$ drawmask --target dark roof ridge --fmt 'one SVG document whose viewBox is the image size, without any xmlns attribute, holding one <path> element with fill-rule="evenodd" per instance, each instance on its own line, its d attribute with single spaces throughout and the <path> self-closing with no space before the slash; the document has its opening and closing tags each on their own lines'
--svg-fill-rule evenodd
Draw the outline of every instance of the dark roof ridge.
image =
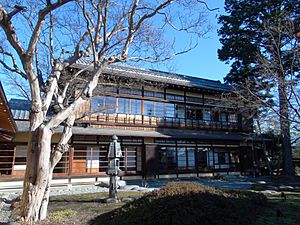
<svg viewBox="0 0 300 225">
<path fill-rule="evenodd" d="M 167 82 L 167 83 L 185 86 L 198 88 L 214 90 L 221 91 L 228 91 L 232 88 L 228 84 L 222 83 L 218 80 L 213 80 L 204 78 L 196 77 L 163 71 L 152 69 L 143 68 L 126 65 L 112 64 L 107 66 L 104 70 L 104 72 L 109 73 L 113 73 L 118 74 L 122 76 L 135 78 L 140 75 L 145 77 L 145 78 L 150 80 Z M 71 65 L 72 67 L 82 69 L 91 63 L 86 60 L 79 59 L 75 64 Z"/>
</svg>

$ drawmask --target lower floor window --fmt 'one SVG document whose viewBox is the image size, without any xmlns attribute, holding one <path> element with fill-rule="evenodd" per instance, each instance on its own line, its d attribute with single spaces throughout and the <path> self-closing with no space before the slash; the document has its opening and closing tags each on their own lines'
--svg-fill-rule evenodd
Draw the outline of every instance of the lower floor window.
<svg viewBox="0 0 300 225">
<path fill-rule="evenodd" d="M 160 170 L 175 170 L 173 169 L 181 170 L 186 170 L 198 168 L 199 170 L 206 169 L 229 169 L 230 167 L 231 155 L 235 155 L 224 149 L 215 148 L 209 147 L 185 147 L 179 146 L 175 147 L 167 146 L 161 146 L 159 151 L 160 159 Z"/>
</svg>

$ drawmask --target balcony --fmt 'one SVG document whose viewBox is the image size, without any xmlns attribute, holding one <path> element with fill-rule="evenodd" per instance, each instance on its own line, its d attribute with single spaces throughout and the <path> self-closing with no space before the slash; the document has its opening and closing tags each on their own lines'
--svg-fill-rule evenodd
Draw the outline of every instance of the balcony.
<svg viewBox="0 0 300 225">
<path fill-rule="evenodd" d="M 205 120 L 200 120 L 180 118 L 168 117 L 158 117 L 138 115 L 120 114 L 114 113 L 116 114 L 107 114 L 95 115 L 87 116 L 81 119 L 79 123 L 97 124 L 106 125 L 116 125 L 133 126 L 156 127 L 174 128 L 191 129 L 204 129 L 227 130 L 239 130 L 238 122 L 220 122 Z"/>
</svg>

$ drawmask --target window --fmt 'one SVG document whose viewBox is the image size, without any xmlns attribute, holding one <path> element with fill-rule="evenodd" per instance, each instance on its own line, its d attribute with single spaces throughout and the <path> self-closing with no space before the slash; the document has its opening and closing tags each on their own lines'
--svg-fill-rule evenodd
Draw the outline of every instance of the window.
<svg viewBox="0 0 300 225">
<path fill-rule="evenodd" d="M 214 122 L 219 122 L 219 113 L 220 112 L 217 111 L 213 112 L 213 117 L 212 118 Z"/>
<path fill-rule="evenodd" d="M 123 98 L 119 98 L 118 101 L 118 113 L 121 114 L 130 114 L 130 99 Z"/>
<path fill-rule="evenodd" d="M 236 114 L 231 113 L 233 114 L 229 114 L 228 118 L 229 122 L 234 123 L 238 122 L 237 121 Z"/>
<path fill-rule="evenodd" d="M 189 102 L 199 103 L 203 103 L 203 102 L 202 98 L 193 97 L 187 96 L 186 97 L 186 101 Z"/>
<path fill-rule="evenodd" d="M 152 101 L 144 101 L 144 115 L 149 116 L 154 116 L 155 114 L 155 109 L 154 102 Z"/>
<path fill-rule="evenodd" d="M 155 92 L 154 95 L 156 98 L 160 98 L 164 99 L 164 93 L 160 92 Z"/>
<path fill-rule="evenodd" d="M 171 169 L 175 169 L 177 165 L 176 154 L 176 147 L 161 147 L 160 152 L 160 159 L 161 169 L 166 170 Z"/>
<path fill-rule="evenodd" d="M 154 97 L 155 92 L 151 91 L 144 91 L 144 96 L 147 97 Z"/>
<path fill-rule="evenodd" d="M 199 149 L 198 147 L 198 164 L 199 168 L 206 168 L 208 165 L 208 161 L 207 163 L 208 157 L 207 152 L 208 154 L 209 149 L 207 148 L 200 147 Z"/>
<path fill-rule="evenodd" d="M 203 120 L 203 109 L 201 108 L 196 108 L 196 119 L 199 120 Z"/>
<path fill-rule="evenodd" d="M 196 109 L 192 106 L 187 105 L 186 108 L 186 118 L 189 119 L 196 119 Z"/>
<path fill-rule="evenodd" d="M 188 167 L 194 167 L 195 165 L 195 148 L 187 148 L 187 155 L 188 163 Z"/>
<path fill-rule="evenodd" d="M 91 109 L 93 113 L 95 113 L 99 114 L 100 113 L 115 113 L 116 111 L 116 99 L 115 97 L 107 96 L 95 96 L 92 98 Z"/>
<path fill-rule="evenodd" d="M 167 103 L 165 104 L 166 108 L 166 117 L 170 117 L 174 118 L 175 116 L 175 105 L 172 103 Z"/>
<path fill-rule="evenodd" d="M 164 112 L 164 105 L 166 105 L 162 102 L 146 101 L 144 101 L 144 115 L 149 116 L 164 117 L 165 113 Z"/>
<path fill-rule="evenodd" d="M 221 112 L 221 121 L 223 124 L 227 124 L 228 120 L 228 113 L 226 112 Z"/>
<path fill-rule="evenodd" d="M 179 169 L 181 167 L 185 167 L 183 168 L 187 167 L 186 149 L 185 147 L 179 147 L 177 148 L 178 164 Z"/>
<path fill-rule="evenodd" d="M 129 95 L 142 96 L 142 91 L 140 90 L 128 88 L 120 88 L 119 90 L 119 94 Z"/>
<path fill-rule="evenodd" d="M 155 116 L 160 117 L 164 117 L 164 103 L 162 102 L 155 102 Z"/>
<path fill-rule="evenodd" d="M 106 93 L 117 93 L 117 87 L 113 86 L 103 86 L 103 91 Z"/>
<path fill-rule="evenodd" d="M 209 122 L 211 121 L 211 112 L 206 110 L 204 110 L 203 115 L 203 120 Z"/>
<path fill-rule="evenodd" d="M 177 105 L 175 106 L 176 112 L 176 118 L 185 118 L 185 109 L 184 105 L 175 104 Z"/>
<path fill-rule="evenodd" d="M 123 114 L 128 114 L 141 115 L 141 100 L 135 99 L 119 98 L 118 101 L 118 113 Z"/>
<path fill-rule="evenodd" d="M 164 96 L 164 93 L 160 92 L 148 91 L 144 91 L 144 96 L 147 97 L 158 98 L 162 98 L 163 100 Z"/>
<path fill-rule="evenodd" d="M 166 94 L 166 99 L 178 101 L 184 101 L 184 96 L 172 94 Z"/>
<path fill-rule="evenodd" d="M 141 115 L 142 110 L 141 109 L 141 100 L 133 99 L 131 99 L 131 114 Z"/>
</svg>

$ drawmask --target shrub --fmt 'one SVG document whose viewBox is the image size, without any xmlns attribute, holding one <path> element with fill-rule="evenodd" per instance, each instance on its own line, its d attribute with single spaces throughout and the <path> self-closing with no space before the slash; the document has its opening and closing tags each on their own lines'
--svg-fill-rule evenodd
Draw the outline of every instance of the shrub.
<svg viewBox="0 0 300 225">
<path fill-rule="evenodd" d="M 133 202 L 129 203 L 118 209 L 106 214 L 101 215 L 89 223 L 92 224 L 105 224 L 140 225 L 151 225 L 155 224 L 160 225 L 191 225 L 195 224 L 200 225 L 248 225 L 253 224 L 256 218 L 256 212 L 259 206 L 266 204 L 266 198 L 264 195 L 251 192 L 239 191 L 233 191 L 223 190 L 190 182 L 172 182 L 158 190 L 149 193 Z"/>
</svg>

